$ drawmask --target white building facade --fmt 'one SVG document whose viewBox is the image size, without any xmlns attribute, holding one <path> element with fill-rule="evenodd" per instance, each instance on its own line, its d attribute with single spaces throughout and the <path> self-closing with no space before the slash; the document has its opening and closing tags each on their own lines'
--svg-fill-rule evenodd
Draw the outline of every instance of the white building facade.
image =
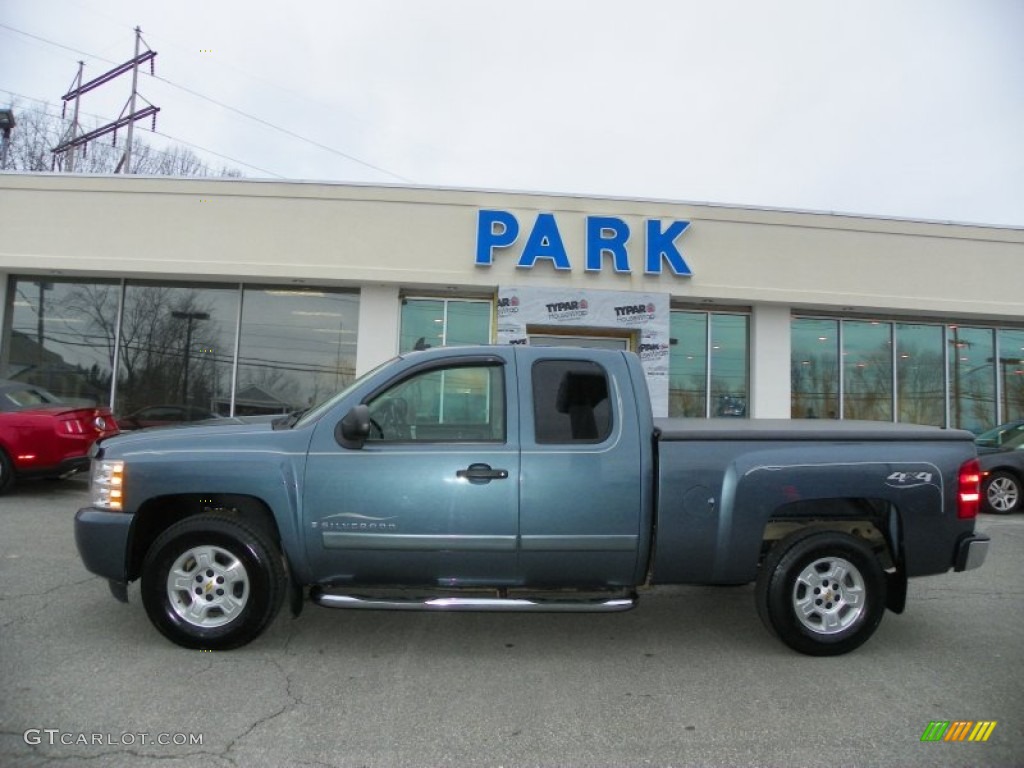
<svg viewBox="0 0 1024 768">
<path fill-rule="evenodd" d="M 68 398 L 110 403 L 120 417 L 160 407 L 226 415 L 280 412 L 310 406 L 391 356 L 417 348 L 470 343 L 581 344 L 632 349 L 642 358 L 656 414 L 703 417 L 856 418 L 981 428 L 1024 416 L 1024 229 L 670 202 L 460 190 L 235 180 L 4 174 L 0 178 L 0 378 L 31 381 Z"/>
</svg>

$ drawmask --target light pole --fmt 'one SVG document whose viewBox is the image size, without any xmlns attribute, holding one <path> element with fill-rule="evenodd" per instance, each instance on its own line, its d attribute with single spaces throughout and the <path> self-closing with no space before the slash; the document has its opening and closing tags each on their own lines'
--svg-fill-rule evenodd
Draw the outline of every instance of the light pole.
<svg viewBox="0 0 1024 768">
<path fill-rule="evenodd" d="M 0 110 L 0 170 L 5 170 L 7 165 L 7 159 L 11 133 L 16 124 L 13 109 L 10 107 L 2 107 Z"/>
<path fill-rule="evenodd" d="M 199 320 L 209 320 L 210 314 L 206 312 L 195 312 L 173 311 L 172 316 L 173 318 L 186 321 L 186 339 L 184 357 L 182 395 L 182 401 L 184 405 L 188 406 L 188 384 L 190 353 L 192 337 L 193 322 Z"/>
</svg>

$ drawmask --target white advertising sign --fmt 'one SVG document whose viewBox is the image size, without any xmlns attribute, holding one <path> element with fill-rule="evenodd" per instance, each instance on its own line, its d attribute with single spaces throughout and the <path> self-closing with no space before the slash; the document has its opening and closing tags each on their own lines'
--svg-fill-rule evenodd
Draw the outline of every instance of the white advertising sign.
<svg viewBox="0 0 1024 768">
<path fill-rule="evenodd" d="M 528 287 L 500 287 L 498 294 L 497 319 L 497 342 L 507 344 L 529 344 L 529 328 L 536 328 L 545 334 L 564 327 L 567 334 L 578 333 L 586 335 L 585 330 L 627 332 L 634 338 L 633 348 L 640 356 L 650 392 L 654 416 L 668 416 L 670 325 L 670 302 L 668 294 Z"/>
</svg>

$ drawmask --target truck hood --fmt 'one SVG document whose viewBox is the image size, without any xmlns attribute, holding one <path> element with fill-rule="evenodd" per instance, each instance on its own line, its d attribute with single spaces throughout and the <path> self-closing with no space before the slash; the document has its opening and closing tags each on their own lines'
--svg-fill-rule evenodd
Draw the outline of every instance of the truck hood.
<svg viewBox="0 0 1024 768">
<path fill-rule="evenodd" d="M 290 450 L 304 442 L 308 443 L 310 435 L 309 430 L 273 430 L 271 423 L 239 423 L 234 422 L 222 425 L 186 425 L 150 428 L 122 434 L 102 441 L 98 454 L 107 458 L 129 457 L 133 454 L 241 449 L 252 450 Z"/>
</svg>

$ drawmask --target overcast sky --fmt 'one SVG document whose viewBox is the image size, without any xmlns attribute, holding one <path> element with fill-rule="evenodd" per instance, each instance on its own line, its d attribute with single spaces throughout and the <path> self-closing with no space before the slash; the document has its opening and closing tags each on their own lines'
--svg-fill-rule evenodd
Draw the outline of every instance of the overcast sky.
<svg viewBox="0 0 1024 768">
<path fill-rule="evenodd" d="M 831 0 L 763 2 L 667 0 L 362 0 L 263 2 L 259 0 L 1 0 L 0 5 L 0 100 L 28 106 L 41 99 L 57 112 L 83 58 L 86 81 L 132 57 L 135 25 L 156 57 L 156 78 L 141 77 L 139 92 L 160 109 L 157 131 L 233 159 L 200 153 L 211 165 L 236 167 L 247 176 L 517 190 L 733 204 L 1024 226 L 1024 3 L 1019 0 Z M 83 97 L 82 111 L 112 119 L 128 101 L 129 76 Z M 219 102 L 304 138 L 289 135 L 212 103 Z M 144 140 L 162 147 L 167 140 L 143 130 Z"/>
</svg>

